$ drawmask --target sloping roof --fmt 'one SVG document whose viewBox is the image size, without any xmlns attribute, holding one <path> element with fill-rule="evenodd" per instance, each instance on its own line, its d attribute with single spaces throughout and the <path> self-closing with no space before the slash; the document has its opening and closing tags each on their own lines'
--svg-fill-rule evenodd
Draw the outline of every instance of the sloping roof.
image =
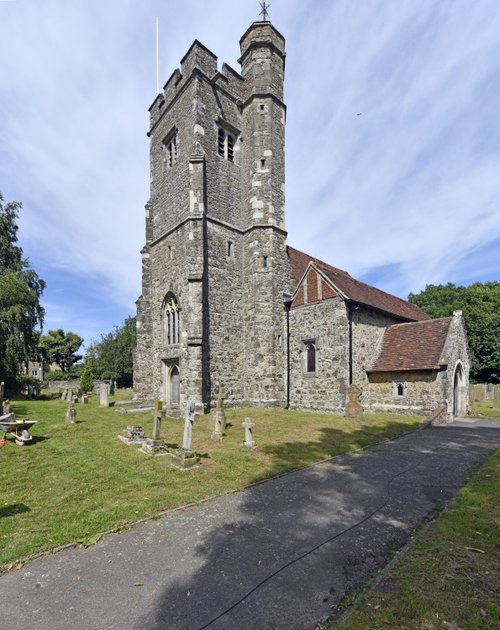
<svg viewBox="0 0 500 630">
<path fill-rule="evenodd" d="M 370 372 L 404 371 L 411 370 L 434 370 L 440 368 L 440 360 L 452 318 L 448 317 L 437 319 L 392 325 L 387 328 L 384 334 L 381 351 Z"/>
<path fill-rule="evenodd" d="M 413 321 L 428 320 L 429 316 L 417 306 L 390 294 L 355 279 L 346 272 L 293 248 L 288 245 L 287 249 L 290 262 L 296 283 L 300 282 L 309 262 L 313 262 L 346 297 L 350 300 L 396 316 L 404 319 Z"/>
</svg>

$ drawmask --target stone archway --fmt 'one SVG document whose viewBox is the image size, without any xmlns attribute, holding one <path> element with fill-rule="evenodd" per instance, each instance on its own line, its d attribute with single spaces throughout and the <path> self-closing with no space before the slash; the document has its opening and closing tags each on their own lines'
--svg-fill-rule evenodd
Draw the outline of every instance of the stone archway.
<svg viewBox="0 0 500 630">
<path fill-rule="evenodd" d="M 466 386 L 464 369 L 460 362 L 456 364 L 453 380 L 453 416 L 458 417 L 466 415 Z"/>
</svg>

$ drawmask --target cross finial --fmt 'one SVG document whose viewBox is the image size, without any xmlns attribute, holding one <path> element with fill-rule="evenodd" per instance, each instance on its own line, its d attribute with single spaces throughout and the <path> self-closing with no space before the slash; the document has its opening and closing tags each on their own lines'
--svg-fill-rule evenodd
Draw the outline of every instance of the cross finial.
<svg viewBox="0 0 500 630">
<path fill-rule="evenodd" d="M 262 11 L 261 9 L 260 15 L 262 15 L 262 21 L 268 21 L 268 16 L 269 18 L 268 11 L 269 7 L 271 6 L 270 3 L 267 3 L 266 0 L 260 0 L 260 4 Z"/>
</svg>

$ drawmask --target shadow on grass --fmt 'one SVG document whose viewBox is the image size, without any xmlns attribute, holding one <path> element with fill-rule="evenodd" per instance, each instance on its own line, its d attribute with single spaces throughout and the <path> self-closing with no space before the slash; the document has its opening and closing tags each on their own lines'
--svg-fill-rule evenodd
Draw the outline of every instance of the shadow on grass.
<svg viewBox="0 0 500 630">
<path fill-rule="evenodd" d="M 40 435 L 32 435 L 32 440 L 27 444 L 32 444 L 42 442 L 50 439 L 49 437 Z"/>
<path fill-rule="evenodd" d="M 306 442 L 289 441 L 258 448 L 258 435 L 256 431 L 255 438 L 257 445 L 257 450 L 273 458 L 272 471 L 266 470 L 253 481 L 258 481 L 281 474 L 290 469 L 290 460 L 296 461 L 295 470 L 338 455 L 356 452 L 375 444 L 395 438 L 411 432 L 417 428 L 401 422 L 393 422 L 388 425 L 380 426 L 365 426 L 349 431 L 329 427 L 325 427 L 320 430 L 321 437 L 317 440 L 313 440 Z"/>
<path fill-rule="evenodd" d="M 31 511 L 29 507 L 21 503 L 16 503 L 18 504 L 13 504 L 5 506 L 0 509 L 0 518 L 4 518 Z"/>
<path fill-rule="evenodd" d="M 174 573 L 152 609 L 137 624 L 142 630 L 208 628 L 312 628 L 316 619 L 329 616 L 348 594 L 362 588 L 368 578 L 385 566 L 393 553 L 407 542 L 412 530 L 435 511 L 436 504 L 450 499 L 475 467 L 488 455 L 491 438 L 467 429 L 432 429 L 415 433 L 365 451 L 361 456 L 345 455 L 331 462 L 287 474 L 268 483 L 259 484 L 244 492 L 214 500 L 195 510 L 166 518 L 160 533 L 164 536 L 165 562 L 169 566 L 184 566 L 180 576 Z M 254 482 L 285 471 L 293 454 L 299 468 L 321 458 L 364 448 L 369 442 L 386 440 L 411 430 L 407 424 L 395 421 L 384 427 L 361 427 L 348 430 L 326 427 L 322 429 L 317 440 L 293 441 L 262 448 L 260 452 L 272 456 L 272 467 L 255 476 Z"/>
</svg>

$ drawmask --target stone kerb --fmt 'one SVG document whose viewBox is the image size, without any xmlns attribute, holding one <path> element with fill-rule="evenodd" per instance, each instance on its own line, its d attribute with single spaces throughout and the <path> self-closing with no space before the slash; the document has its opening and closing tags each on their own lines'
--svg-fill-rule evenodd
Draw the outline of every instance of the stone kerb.
<svg viewBox="0 0 500 630">
<path fill-rule="evenodd" d="M 446 405 L 440 405 L 429 414 L 424 420 L 420 426 L 421 430 L 427 428 L 434 426 L 438 426 L 446 424 L 449 422 L 449 417 L 447 411 Z"/>
</svg>

